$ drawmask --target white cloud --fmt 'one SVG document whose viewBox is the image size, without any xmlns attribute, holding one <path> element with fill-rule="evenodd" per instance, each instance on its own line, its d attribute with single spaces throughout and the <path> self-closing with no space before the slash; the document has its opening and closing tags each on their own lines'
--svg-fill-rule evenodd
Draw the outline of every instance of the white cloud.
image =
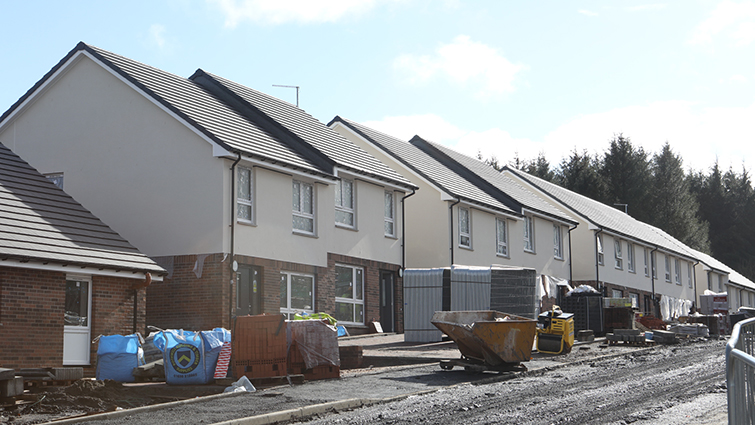
<svg viewBox="0 0 755 425">
<path fill-rule="evenodd" d="M 736 83 L 747 83 L 748 81 L 747 77 L 744 76 L 740 74 L 736 74 L 738 75 L 734 75 L 729 78 L 729 82 Z"/>
<path fill-rule="evenodd" d="M 697 26 L 689 40 L 690 44 L 708 44 L 712 43 L 714 36 L 723 35 L 727 36 L 735 42 L 735 44 L 742 46 L 748 45 L 755 40 L 755 2 L 751 1 L 735 2 L 725 0 L 718 5 L 711 13 L 707 19 Z"/>
<path fill-rule="evenodd" d="M 277 25 L 290 22 L 305 23 L 318 23 L 335 22 L 349 15 L 360 15 L 372 9 L 376 4 L 377 0 L 322 0 L 318 1 L 310 0 L 206 0 L 217 7 L 224 13 L 226 27 L 234 28 L 240 23 L 246 21 L 257 23 Z"/>
<path fill-rule="evenodd" d="M 152 24 L 149 29 L 149 33 L 151 41 L 160 48 L 164 47 L 166 43 L 165 37 L 166 29 L 163 25 L 157 24 Z"/>
<path fill-rule="evenodd" d="M 467 35 L 459 35 L 451 43 L 439 46 L 433 54 L 420 56 L 408 54 L 401 55 L 394 60 L 394 68 L 405 73 L 411 83 L 424 83 L 437 76 L 441 76 L 459 84 L 465 84 L 472 81 L 481 83 L 482 87 L 477 94 L 481 96 L 514 91 L 513 82 L 517 73 L 525 69 L 524 65 L 512 63 L 504 57 L 494 48 L 482 43 L 471 41 Z"/>
<path fill-rule="evenodd" d="M 738 171 L 743 164 L 749 168 L 755 167 L 755 137 L 750 128 L 751 117 L 755 115 L 755 104 L 742 108 L 705 108 L 693 102 L 669 101 L 614 109 L 604 112 L 578 116 L 547 134 L 542 140 L 515 137 L 505 130 L 498 128 L 491 128 L 478 131 L 463 129 L 434 114 L 387 117 L 379 121 L 370 121 L 363 124 L 407 141 L 416 134 L 428 140 L 442 144 L 474 158 L 480 152 L 484 158 L 496 157 L 501 163 L 508 164 L 517 156 L 523 160 L 533 160 L 542 152 L 554 169 L 576 149 L 579 153 L 585 150 L 591 154 L 604 154 L 610 140 L 615 134 L 622 133 L 631 139 L 636 146 L 642 146 L 650 156 L 659 152 L 664 143 L 668 141 L 674 151 L 682 157 L 685 169 L 707 171 L 717 159 L 723 170 L 732 167 Z"/>
<path fill-rule="evenodd" d="M 578 13 L 588 16 L 595 17 L 593 16 L 598 16 L 598 13 L 596 12 L 591 11 L 587 10 L 579 10 Z"/>
<path fill-rule="evenodd" d="M 627 10 L 632 11 L 642 11 L 655 10 L 659 10 L 663 9 L 667 7 L 667 5 L 662 3 L 657 3 L 655 4 L 647 4 L 628 7 L 627 6 Z"/>
</svg>

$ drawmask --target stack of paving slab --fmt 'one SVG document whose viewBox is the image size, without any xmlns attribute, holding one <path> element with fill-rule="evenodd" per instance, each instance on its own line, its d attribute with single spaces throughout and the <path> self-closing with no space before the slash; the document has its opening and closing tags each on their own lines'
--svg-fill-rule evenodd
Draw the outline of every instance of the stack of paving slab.
<svg viewBox="0 0 755 425">
<path fill-rule="evenodd" d="M 673 344 L 679 341 L 677 339 L 676 333 L 668 331 L 660 330 L 653 330 L 653 340 L 658 343 L 665 344 Z"/>
<path fill-rule="evenodd" d="M 610 343 L 624 342 L 640 344 L 646 344 L 645 334 L 639 330 L 635 329 L 615 329 L 613 333 L 606 333 L 606 340 Z"/>
<path fill-rule="evenodd" d="M 690 336 L 697 337 L 709 337 L 709 328 L 705 324 L 699 323 L 689 323 L 687 324 L 681 324 L 670 326 L 668 330 L 677 334 Z"/>
</svg>

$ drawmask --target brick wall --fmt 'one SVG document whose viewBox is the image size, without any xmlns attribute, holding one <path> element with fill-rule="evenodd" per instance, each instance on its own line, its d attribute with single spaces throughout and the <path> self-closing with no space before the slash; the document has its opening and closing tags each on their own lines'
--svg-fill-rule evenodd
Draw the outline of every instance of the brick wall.
<svg viewBox="0 0 755 425">
<path fill-rule="evenodd" d="M 0 341 L 0 365 L 9 368 L 62 367 L 63 358 L 63 341 L 66 273 L 10 267 L 0 267 Z M 128 288 L 139 281 L 134 279 L 98 276 L 92 276 L 92 305 L 91 336 L 133 333 L 133 321 L 134 291 Z M 138 291 L 137 329 L 143 332 L 145 321 L 146 301 L 144 289 Z M 93 377 L 96 361 L 96 344 L 92 344 L 90 353 L 91 365 L 85 368 L 85 375 Z"/>
</svg>

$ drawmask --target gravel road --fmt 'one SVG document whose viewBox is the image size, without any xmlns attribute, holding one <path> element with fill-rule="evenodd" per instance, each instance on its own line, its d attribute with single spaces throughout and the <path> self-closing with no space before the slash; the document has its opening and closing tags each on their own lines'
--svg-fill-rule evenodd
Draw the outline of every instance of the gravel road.
<svg viewBox="0 0 755 425">
<path fill-rule="evenodd" d="M 606 359 L 590 361 L 549 371 L 533 372 L 522 378 L 483 385 L 461 385 L 397 402 L 320 416 L 306 424 L 411 424 L 422 423 L 445 424 L 583 424 L 591 423 L 610 424 L 701 424 L 726 423 L 726 397 L 724 363 L 725 341 L 707 341 L 680 345 L 659 347 Z"/>
</svg>

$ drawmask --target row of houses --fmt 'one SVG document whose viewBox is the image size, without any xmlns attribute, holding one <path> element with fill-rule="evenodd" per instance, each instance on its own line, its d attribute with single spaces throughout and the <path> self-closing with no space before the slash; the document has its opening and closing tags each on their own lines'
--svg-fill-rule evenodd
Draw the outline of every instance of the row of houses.
<svg viewBox="0 0 755 425">
<path fill-rule="evenodd" d="M 327 126 L 296 106 L 199 69 L 187 79 L 83 43 L 79 44 L 0 117 L 2 226 L 0 230 L 0 331 L 26 345 L 42 337 L 56 344 L 41 344 L 33 356 L 9 347 L 0 348 L 0 360 L 6 368 L 51 365 L 90 365 L 93 352 L 90 339 L 100 333 L 126 333 L 149 325 L 165 328 L 207 329 L 219 326 L 230 328 L 236 315 L 267 313 L 328 312 L 354 332 L 366 332 L 371 322 L 379 322 L 385 331 L 403 332 L 403 270 L 407 268 L 508 265 L 535 269 L 542 279 L 596 286 L 610 296 L 631 298 L 639 310 L 657 313 L 661 303 L 697 302 L 703 290 L 730 291 L 733 306 L 754 306 L 755 284 L 710 257 L 694 251 L 658 229 L 637 221 L 624 213 L 512 168 L 499 172 L 481 162 L 417 136 L 406 142 L 337 115 Z M 28 314 L 45 317 L 44 332 L 24 323 Z M 138 257 L 138 266 L 122 264 L 126 255 Z M 35 309 L 26 314 L 21 305 L 37 299 Z M 67 222 L 80 222 L 72 234 Z M 96 251 L 100 263 L 89 261 Z M 33 180 L 34 189 L 23 186 Z"/>
</svg>

